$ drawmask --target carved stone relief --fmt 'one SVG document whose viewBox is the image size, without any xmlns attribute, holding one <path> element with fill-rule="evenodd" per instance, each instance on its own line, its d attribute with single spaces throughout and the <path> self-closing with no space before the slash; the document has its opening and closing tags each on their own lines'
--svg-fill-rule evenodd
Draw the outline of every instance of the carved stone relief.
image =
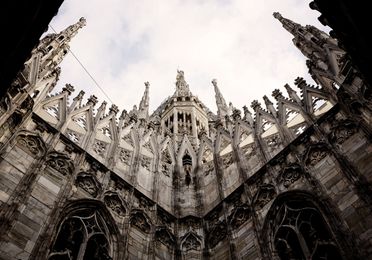
<svg viewBox="0 0 372 260">
<path fill-rule="evenodd" d="M 262 184 L 259 188 L 257 192 L 254 197 L 254 204 L 255 208 L 260 209 L 261 209 L 276 196 L 276 192 L 274 186 L 270 184 Z"/>
<path fill-rule="evenodd" d="M 151 224 L 146 215 L 146 214 L 141 211 L 137 210 L 133 212 L 132 213 L 130 219 L 130 223 L 137 228 L 145 233 L 150 233 L 151 229 Z"/>
<path fill-rule="evenodd" d="M 214 248 L 217 244 L 226 238 L 227 234 L 227 230 L 225 222 L 221 221 L 217 223 L 210 229 L 210 230 L 207 235 L 207 238 L 208 244 L 210 248 Z"/>
<path fill-rule="evenodd" d="M 239 206 L 235 208 L 234 208 L 232 212 L 228 218 L 230 224 L 233 229 L 234 229 L 238 228 L 248 220 L 250 216 L 250 211 L 248 207 L 249 206 Z"/>
<path fill-rule="evenodd" d="M 162 153 L 161 170 L 161 171 L 165 176 L 170 177 L 170 173 L 172 166 L 172 160 L 170 155 L 168 151 L 168 149 L 167 149 Z"/>
<path fill-rule="evenodd" d="M 104 197 L 104 202 L 107 207 L 113 211 L 113 212 L 121 217 L 124 217 L 127 211 L 123 201 L 121 199 L 117 193 L 108 192 Z"/>
<path fill-rule="evenodd" d="M 205 176 L 207 176 L 214 171 L 214 162 L 212 161 L 208 162 L 206 162 L 203 164 L 203 168 Z"/>
<path fill-rule="evenodd" d="M 158 227 L 155 233 L 155 237 L 157 241 L 159 241 L 163 244 L 169 248 L 174 248 L 175 244 L 175 239 L 173 234 L 165 227 Z"/>
<path fill-rule="evenodd" d="M 96 153 L 103 158 L 105 157 L 106 151 L 108 144 L 104 142 L 96 140 L 96 141 L 93 145 L 93 149 L 95 153 Z"/>
<path fill-rule="evenodd" d="M 120 161 L 127 165 L 130 165 L 132 154 L 132 152 L 126 149 L 122 148 L 121 148 L 119 153 L 119 157 Z"/>
<path fill-rule="evenodd" d="M 282 143 L 280 138 L 279 134 L 274 134 L 266 138 L 265 139 L 269 152 L 272 152 L 279 148 Z"/>
<path fill-rule="evenodd" d="M 57 152 L 51 152 L 47 155 L 46 164 L 46 165 L 65 175 L 70 175 L 72 174 L 74 170 L 74 166 L 71 160 L 67 155 Z"/>
<path fill-rule="evenodd" d="M 127 200 L 128 200 L 131 193 L 131 189 L 129 185 L 130 184 L 127 184 L 122 180 L 114 174 L 111 174 L 110 176 L 108 188 L 110 190 L 115 191 L 123 198 Z"/>
<path fill-rule="evenodd" d="M 223 167 L 226 168 L 230 166 L 233 162 L 233 157 L 232 152 L 231 152 L 227 154 L 222 156 Z"/>
<path fill-rule="evenodd" d="M 344 120 L 340 122 L 338 122 L 333 126 L 331 130 L 330 136 L 330 140 L 335 143 L 337 144 L 341 144 L 344 142 L 351 136 L 357 132 L 357 128 L 356 125 L 348 120 Z"/>
<path fill-rule="evenodd" d="M 151 166 L 152 158 L 142 155 L 141 158 L 141 166 L 146 169 L 146 170 L 151 171 Z"/>
<path fill-rule="evenodd" d="M 82 172 L 80 173 L 79 173 L 76 179 L 76 185 L 84 190 L 94 197 L 98 197 L 97 196 L 101 189 L 101 185 L 97 180 L 95 176 L 89 173 Z"/>
<path fill-rule="evenodd" d="M 17 138 L 17 144 L 25 148 L 32 154 L 38 157 L 42 156 L 45 152 L 45 145 L 41 138 L 37 136 L 33 135 L 25 134 L 20 134 Z"/>
<path fill-rule="evenodd" d="M 201 250 L 201 238 L 195 233 L 191 231 L 190 231 L 181 238 L 181 245 L 182 251 L 186 252 L 190 250 Z"/>
<path fill-rule="evenodd" d="M 316 144 L 309 147 L 309 148 L 305 154 L 305 164 L 308 166 L 314 166 L 328 155 L 326 147 L 322 144 Z"/>
<path fill-rule="evenodd" d="M 283 170 L 279 175 L 277 179 L 279 183 L 284 183 L 282 184 L 286 187 L 288 187 L 293 183 L 299 179 L 300 179 L 301 175 L 301 169 L 299 165 L 294 164 L 286 167 Z"/>
<path fill-rule="evenodd" d="M 254 144 L 250 144 L 248 145 L 247 145 L 242 148 L 242 152 L 246 159 L 249 160 L 254 154 L 255 156 L 255 150 L 256 148 Z"/>
</svg>

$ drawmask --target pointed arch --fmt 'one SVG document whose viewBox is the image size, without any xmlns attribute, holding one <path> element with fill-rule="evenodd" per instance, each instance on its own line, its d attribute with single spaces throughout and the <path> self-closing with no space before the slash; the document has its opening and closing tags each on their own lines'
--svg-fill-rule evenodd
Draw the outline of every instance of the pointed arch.
<svg viewBox="0 0 372 260">
<path fill-rule="evenodd" d="M 121 259 L 120 251 L 118 246 L 119 232 L 114 220 L 108 210 L 101 201 L 85 199 L 69 202 L 62 211 L 55 231 L 51 241 L 52 241 L 47 259 L 74 259 L 78 260 L 89 259 Z"/>
<path fill-rule="evenodd" d="M 294 190 L 279 194 L 271 206 L 267 214 L 263 225 L 262 234 L 263 241 L 266 246 L 262 248 L 263 254 L 268 259 L 310 259 L 314 260 L 321 259 L 355 259 L 356 253 L 356 246 L 352 245 L 353 239 L 347 238 L 344 231 L 345 229 L 340 219 L 330 203 L 325 200 L 320 201 L 317 197 L 306 191 Z"/>
</svg>

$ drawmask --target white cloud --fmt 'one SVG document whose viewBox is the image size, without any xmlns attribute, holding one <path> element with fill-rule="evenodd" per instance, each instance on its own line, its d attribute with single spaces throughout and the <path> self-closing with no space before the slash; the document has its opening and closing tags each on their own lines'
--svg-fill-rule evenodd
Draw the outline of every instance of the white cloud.
<svg viewBox="0 0 372 260">
<path fill-rule="evenodd" d="M 249 106 L 252 99 L 259 99 L 265 94 L 269 96 L 274 88 L 282 87 L 287 82 L 291 84 L 298 75 L 308 79 L 305 58 L 292 44 L 290 35 L 272 15 L 273 11 L 280 11 L 284 16 L 302 24 L 312 24 L 324 30 L 316 18 L 320 15 L 307 6 L 310 1 L 290 0 L 279 1 L 275 0 L 256 1 L 250 0 L 190 0 L 186 1 L 168 0 L 157 1 L 151 0 L 112 0 L 108 1 L 94 0 L 83 0 L 77 1 L 65 0 L 58 14 L 51 23 L 57 31 L 63 29 L 83 16 L 87 19 L 87 24 L 71 42 L 71 49 L 100 84 L 113 102 L 123 109 L 130 109 L 134 104 L 138 104 L 144 90 L 143 82 L 147 81 L 151 82 L 150 93 L 150 105 L 152 111 L 168 96 L 174 94 L 176 69 L 182 69 L 193 93 L 215 112 L 215 105 L 213 88 L 210 82 L 212 78 L 217 78 L 220 89 L 227 101 L 231 101 L 236 107 Z M 102 102 L 105 97 L 72 56 L 68 55 L 62 63 L 62 76 L 59 84 L 72 83 L 77 90 L 84 89 L 88 96 L 95 93 Z"/>
</svg>

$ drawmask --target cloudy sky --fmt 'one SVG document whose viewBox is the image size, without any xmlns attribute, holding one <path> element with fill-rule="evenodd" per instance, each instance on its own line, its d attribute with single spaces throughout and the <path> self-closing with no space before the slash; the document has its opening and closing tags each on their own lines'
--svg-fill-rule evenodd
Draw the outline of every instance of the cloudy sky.
<svg viewBox="0 0 372 260">
<path fill-rule="evenodd" d="M 308 7 L 310 0 L 189 0 L 76 0 L 65 0 L 58 13 L 52 21 L 51 26 L 58 31 L 77 21 L 81 17 L 85 17 L 88 23 L 71 42 L 71 49 L 88 70 L 114 103 L 121 109 L 130 110 L 134 104 L 138 104 L 145 88 L 144 81 L 150 81 L 150 110 L 152 111 L 167 97 L 173 94 L 177 69 L 184 70 L 186 79 L 193 94 L 198 96 L 212 111 L 216 110 L 213 88 L 211 80 L 216 77 L 220 89 L 227 102 L 232 102 L 235 107 L 240 108 L 244 105 L 249 105 L 255 99 L 260 99 L 265 94 L 271 97 L 271 93 L 274 88 L 281 88 L 286 83 L 292 85 L 295 78 L 300 75 L 310 81 L 305 64 L 305 58 L 294 46 L 291 41 L 292 37 L 271 14 L 277 10 L 284 16 L 304 25 L 311 24 L 328 32 L 317 20 L 319 13 Z M 74 85 L 77 91 L 83 89 L 87 96 L 94 94 L 102 101 L 107 99 L 70 53 L 62 63 L 62 74 L 57 90 L 67 83 Z"/>
</svg>

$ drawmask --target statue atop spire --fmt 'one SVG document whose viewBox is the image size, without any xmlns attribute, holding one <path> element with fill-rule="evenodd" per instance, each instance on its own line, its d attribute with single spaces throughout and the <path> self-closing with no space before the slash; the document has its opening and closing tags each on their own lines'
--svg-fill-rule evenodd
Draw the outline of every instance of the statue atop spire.
<svg viewBox="0 0 372 260">
<path fill-rule="evenodd" d="M 176 85 L 176 93 L 174 93 L 178 96 L 190 96 L 191 94 L 190 89 L 189 91 L 189 86 L 185 80 L 184 76 L 184 72 L 181 70 L 177 70 Z"/>
</svg>

